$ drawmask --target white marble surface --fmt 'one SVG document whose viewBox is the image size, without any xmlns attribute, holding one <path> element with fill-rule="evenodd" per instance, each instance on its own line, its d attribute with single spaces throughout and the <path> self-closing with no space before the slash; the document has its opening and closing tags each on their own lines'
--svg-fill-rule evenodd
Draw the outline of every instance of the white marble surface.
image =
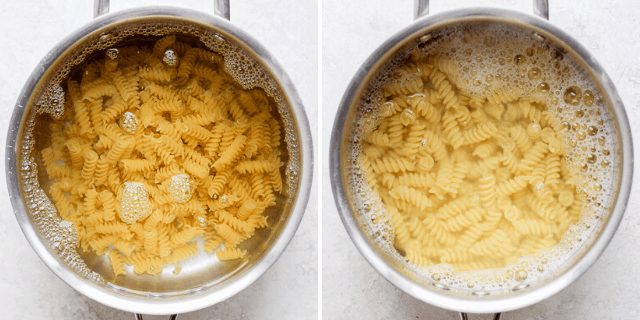
<svg viewBox="0 0 640 320">
<path fill-rule="evenodd" d="M 413 16 L 413 1 L 362 0 L 356 1 L 324 0 L 322 4 L 323 43 L 322 48 L 323 73 L 322 86 L 322 174 L 325 180 L 321 187 L 323 200 L 322 239 L 322 310 L 324 319 L 459 319 L 457 312 L 441 309 L 422 302 L 397 289 L 376 272 L 365 260 L 350 240 L 340 220 L 332 198 L 327 161 L 330 135 L 336 110 L 346 87 L 358 68 L 375 48 L 386 39 L 411 23 Z M 626 214 L 613 240 L 598 261 L 577 281 L 558 294 L 533 306 L 503 314 L 502 319 L 640 319 L 638 292 L 640 288 L 640 233 L 640 200 L 632 195 Z M 551 0 L 550 5 L 550 19 L 552 23 L 570 33 L 593 53 L 613 80 L 626 106 L 635 138 L 636 157 L 639 149 L 637 131 L 640 126 L 640 53 L 640 3 L 632 1 L 585 1 Z M 455 1 L 433 0 L 430 13 L 436 13 L 452 9 L 483 5 L 511 9 L 531 14 L 531 0 L 463 0 Z M 635 170 L 633 194 L 638 194 L 638 170 Z M 470 315 L 468 319 L 491 319 L 490 315 Z"/>
<path fill-rule="evenodd" d="M 24 237 L 12 212 L 2 167 L 0 171 L 0 258 L 2 265 L 0 276 L 0 309 L 6 319 L 134 319 L 132 314 L 108 307 L 84 297 L 56 277 L 37 256 Z M 180 319 L 316 319 L 318 310 L 318 256 L 317 179 L 314 179 L 309 205 L 298 231 L 287 249 L 275 264 L 257 281 L 239 294 L 219 304 L 202 310 L 181 315 Z M 18 94 L 31 72 L 46 53 L 63 38 L 91 20 L 93 1 L 79 0 L 3 1 L 0 13 L 0 37 L 2 41 L 0 52 L 0 112 L 4 115 L 0 120 L 0 141 L 5 144 L 7 124 Z M 318 80 L 317 65 L 318 49 L 317 34 L 318 22 L 316 1 L 260 1 L 231 1 L 231 21 L 261 42 L 277 59 L 295 83 L 306 109 L 314 136 L 317 131 L 317 94 Z M 174 5 L 213 13 L 213 0 L 190 1 L 114 0 L 110 11 L 145 5 Z M 148 316 L 144 319 L 165 319 L 166 317 Z M 4 146 L 0 152 L 4 155 Z"/>
</svg>

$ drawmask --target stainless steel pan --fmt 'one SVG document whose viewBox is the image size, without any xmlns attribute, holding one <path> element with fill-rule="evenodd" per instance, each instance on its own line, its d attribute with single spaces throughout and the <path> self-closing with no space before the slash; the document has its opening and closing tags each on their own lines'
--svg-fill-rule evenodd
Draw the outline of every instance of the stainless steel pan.
<svg viewBox="0 0 640 320">
<path fill-rule="evenodd" d="M 294 86 L 286 73 L 266 48 L 245 32 L 229 22 L 229 1 L 215 1 L 216 16 L 179 8 L 167 7 L 152 7 L 133 9 L 108 14 L 109 0 L 95 0 L 94 14 L 97 18 L 56 45 L 42 60 L 31 75 L 19 96 L 9 125 L 6 149 L 6 172 L 8 189 L 16 217 L 26 237 L 38 255 L 53 272 L 70 286 L 90 298 L 109 306 L 131 312 L 149 314 L 172 314 L 192 311 L 218 303 L 234 295 L 254 282 L 277 260 L 293 237 L 303 216 L 310 192 L 313 165 L 311 132 L 303 106 Z M 290 179 L 287 196 L 278 200 L 282 209 L 269 212 L 269 227 L 262 230 L 246 244 L 249 256 L 247 260 L 234 263 L 221 263 L 214 256 L 200 255 L 187 261 L 177 276 L 166 270 L 156 277 L 145 275 L 128 275 L 122 279 L 110 282 L 105 280 L 113 278 L 107 258 L 85 253 L 80 257 L 73 247 L 73 231 L 58 218 L 44 191 L 34 190 L 33 181 L 37 180 L 35 164 L 28 161 L 36 152 L 24 141 L 30 141 L 38 131 L 38 121 L 32 122 L 37 112 L 54 113 L 61 108 L 63 95 L 54 84 L 61 82 L 54 76 L 82 63 L 94 51 L 117 45 L 119 37 L 126 40 L 125 33 L 131 25 L 146 26 L 133 32 L 135 37 L 143 37 L 150 34 L 160 36 L 168 32 L 194 35 L 207 43 L 233 50 L 264 77 L 266 90 L 278 104 L 278 110 L 283 119 L 286 134 L 284 139 L 290 159 L 286 165 L 286 174 Z"/>
<path fill-rule="evenodd" d="M 333 128 L 329 153 L 331 181 L 335 201 L 343 223 L 352 240 L 365 258 L 386 279 L 405 292 L 420 300 L 439 307 L 463 312 L 486 313 L 502 312 L 526 307 L 549 297 L 571 284 L 593 264 L 612 238 L 623 216 L 630 193 L 633 167 L 633 154 L 630 128 L 624 106 L 610 78 L 589 52 L 570 35 L 548 22 L 548 5 L 546 0 L 534 0 L 534 16 L 501 9 L 485 8 L 474 8 L 444 12 L 440 14 L 428 16 L 428 1 L 415 0 L 415 21 L 410 25 L 388 39 L 373 52 L 357 71 L 342 98 Z M 602 217 L 594 232 L 570 258 L 550 272 L 540 281 L 532 282 L 525 280 L 499 291 L 455 288 L 442 283 L 408 266 L 379 241 L 376 234 L 369 225 L 356 202 L 346 177 L 351 164 L 345 154 L 353 140 L 353 129 L 358 116 L 362 113 L 363 97 L 376 75 L 388 65 L 390 60 L 422 42 L 430 40 L 432 34 L 449 27 L 469 22 L 486 22 L 518 27 L 530 35 L 533 41 L 546 41 L 560 47 L 581 63 L 597 84 L 612 118 L 617 135 L 614 173 L 617 184 L 609 199 L 608 215 Z M 462 318 L 466 320 L 466 313 L 461 313 Z"/>
</svg>

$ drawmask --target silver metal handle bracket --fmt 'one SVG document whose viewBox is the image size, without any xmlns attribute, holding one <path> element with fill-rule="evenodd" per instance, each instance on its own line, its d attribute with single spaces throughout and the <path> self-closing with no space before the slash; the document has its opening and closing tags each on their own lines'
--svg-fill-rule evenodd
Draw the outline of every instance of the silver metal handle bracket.
<svg viewBox="0 0 640 320">
<path fill-rule="evenodd" d="M 548 0 L 533 0 L 533 12 L 534 14 L 547 20 L 549 20 L 549 13 Z M 420 18 L 429 14 L 429 0 L 414 0 L 414 20 Z"/>
<path fill-rule="evenodd" d="M 214 0 L 214 14 L 215 14 L 227 20 L 230 20 L 230 5 L 229 0 Z"/>
<path fill-rule="evenodd" d="M 230 20 L 230 7 L 229 0 L 214 0 L 214 14 L 215 14 L 227 20 Z M 110 0 L 94 0 L 94 4 L 93 17 L 94 19 L 109 12 L 110 8 Z"/>
<path fill-rule="evenodd" d="M 109 12 L 110 6 L 110 0 L 94 0 L 94 4 L 93 17 L 94 19 Z"/>
<path fill-rule="evenodd" d="M 468 320 L 468 316 L 467 313 L 461 312 L 460 313 L 460 319 L 463 320 Z M 498 313 L 494 314 L 493 320 L 500 320 L 501 316 L 501 313 Z"/>
<path fill-rule="evenodd" d="M 415 20 L 423 16 L 425 16 L 429 14 L 429 0 L 414 0 L 414 20 Z"/>
<path fill-rule="evenodd" d="M 547 20 L 549 20 L 549 13 L 548 0 L 534 0 L 534 6 L 533 10 L 535 15 L 536 15 Z"/>
<path fill-rule="evenodd" d="M 135 320 L 143 320 L 143 318 L 142 314 L 137 314 L 136 312 L 135 316 Z M 169 320 L 176 320 L 177 318 L 177 314 L 174 314 L 169 316 Z"/>
</svg>

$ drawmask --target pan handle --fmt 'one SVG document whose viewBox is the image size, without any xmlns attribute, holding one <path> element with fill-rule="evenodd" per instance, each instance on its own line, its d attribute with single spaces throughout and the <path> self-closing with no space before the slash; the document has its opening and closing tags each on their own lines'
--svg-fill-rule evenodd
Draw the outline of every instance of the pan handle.
<svg viewBox="0 0 640 320">
<path fill-rule="evenodd" d="M 549 13 L 548 0 L 534 0 L 534 14 L 538 16 L 547 20 L 549 20 Z"/>
<path fill-rule="evenodd" d="M 533 10 L 534 14 L 549 21 L 549 15 L 548 0 L 533 0 Z M 429 0 L 414 0 L 414 20 L 420 18 L 429 14 Z"/>
<path fill-rule="evenodd" d="M 215 14 L 227 20 L 230 20 L 230 7 L 229 0 L 214 0 L 214 14 Z"/>
<path fill-rule="evenodd" d="M 142 314 L 137 314 L 136 312 L 135 316 L 135 320 L 143 320 L 143 318 Z M 177 314 L 174 314 L 169 316 L 169 320 L 176 320 L 177 318 Z"/>
<path fill-rule="evenodd" d="M 213 0 L 214 4 L 214 14 L 223 18 L 230 21 L 230 9 L 229 0 Z M 110 4 L 110 0 L 94 0 L 94 4 L 93 17 L 96 18 L 100 16 L 109 12 Z"/>
<path fill-rule="evenodd" d="M 468 320 L 468 318 L 467 313 L 461 312 L 460 313 L 460 319 L 463 320 Z M 494 314 L 493 320 L 500 320 L 501 316 L 501 313 L 498 313 Z"/>
</svg>

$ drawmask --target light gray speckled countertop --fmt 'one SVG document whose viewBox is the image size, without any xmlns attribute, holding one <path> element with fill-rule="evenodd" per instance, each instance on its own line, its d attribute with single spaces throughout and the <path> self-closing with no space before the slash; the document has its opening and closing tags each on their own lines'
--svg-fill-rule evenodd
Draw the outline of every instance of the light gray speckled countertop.
<svg viewBox="0 0 640 320">
<path fill-rule="evenodd" d="M 323 0 L 322 5 L 323 48 L 322 111 L 322 173 L 324 180 L 321 188 L 323 200 L 322 241 L 322 307 L 324 319 L 459 319 L 458 313 L 434 307 L 422 302 L 399 290 L 375 271 L 362 256 L 351 241 L 341 222 L 334 204 L 329 181 L 328 158 L 329 140 L 335 114 L 345 89 L 358 68 L 372 52 L 386 39 L 411 23 L 413 18 L 413 1 L 361 0 L 357 1 Z M 502 314 L 503 319 L 640 319 L 640 301 L 638 297 L 640 286 L 640 217 L 640 201 L 637 196 L 638 170 L 635 170 L 635 182 L 629 206 L 614 238 L 597 262 L 578 280 L 556 295 L 533 306 Z M 636 155 L 639 148 L 637 134 L 640 123 L 640 27 L 640 3 L 632 1 L 583 1 L 551 0 L 550 5 L 550 21 L 572 35 L 592 52 L 613 80 L 625 104 L 634 136 Z M 460 0 L 456 1 L 432 0 L 430 13 L 475 6 L 489 6 L 510 9 L 532 14 L 531 0 Z M 470 315 L 469 319 L 492 319 L 490 315 Z"/>
<path fill-rule="evenodd" d="M 1 168 L 0 181 L 0 258 L 3 262 L 0 274 L 0 309 L 6 319 L 134 319 L 132 314 L 108 307 L 87 298 L 75 291 L 54 275 L 34 252 L 23 235 L 14 216 L 6 189 L 4 168 Z M 202 310 L 180 315 L 180 319 L 316 319 L 318 310 L 318 256 L 317 179 L 315 179 L 305 216 L 293 240 L 277 262 L 258 280 L 239 294 L 219 304 Z M 5 142 L 7 125 L 19 92 L 36 65 L 53 46 L 66 36 L 91 20 L 93 1 L 77 0 L 58 0 L 26 1 L 3 1 L 0 13 L 0 31 L 2 42 L 0 53 L 0 112 L 4 115 L 0 120 L 0 141 Z M 231 21 L 262 43 L 281 64 L 295 84 L 310 120 L 317 118 L 318 82 L 317 1 L 275 1 L 231 1 Z M 173 5 L 213 13 L 213 0 L 186 1 L 113 0 L 110 11 L 146 5 Z M 311 120 L 311 131 L 316 135 L 318 122 Z M 146 316 L 145 319 L 167 319 L 159 316 Z"/>
</svg>

